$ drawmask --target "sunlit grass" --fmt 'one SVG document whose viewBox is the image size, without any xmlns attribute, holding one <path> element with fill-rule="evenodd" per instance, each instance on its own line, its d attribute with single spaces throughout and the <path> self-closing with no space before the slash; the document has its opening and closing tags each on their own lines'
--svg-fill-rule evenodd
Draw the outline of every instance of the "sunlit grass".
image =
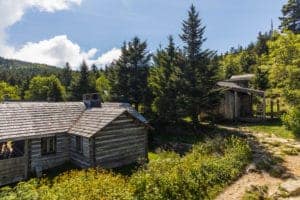
<svg viewBox="0 0 300 200">
<path fill-rule="evenodd" d="M 277 120 L 275 122 L 275 120 L 273 121 L 269 121 L 256 124 L 252 124 L 242 125 L 241 126 L 249 130 L 250 131 L 256 132 L 265 133 L 269 135 L 273 135 L 272 134 L 279 137 L 289 139 L 295 139 L 298 137 L 291 131 L 286 129 L 286 127 L 282 125 L 281 121 Z"/>
</svg>

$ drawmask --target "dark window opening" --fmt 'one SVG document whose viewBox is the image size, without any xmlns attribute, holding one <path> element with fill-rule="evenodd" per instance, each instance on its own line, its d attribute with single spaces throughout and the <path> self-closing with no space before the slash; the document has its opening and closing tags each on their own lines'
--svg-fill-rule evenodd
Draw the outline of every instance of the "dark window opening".
<svg viewBox="0 0 300 200">
<path fill-rule="evenodd" d="M 4 142 L 0 143 L 0 160 L 8 159 L 12 158 L 21 157 L 24 155 L 24 151 L 25 141 L 6 141 L 8 142 Z"/>
<path fill-rule="evenodd" d="M 83 153 L 83 138 L 80 136 L 76 136 L 76 151 L 79 153 Z"/>
<path fill-rule="evenodd" d="M 46 138 L 42 138 L 41 141 L 41 151 L 42 155 L 44 155 L 55 154 L 56 152 L 56 137 L 48 137 Z"/>
</svg>

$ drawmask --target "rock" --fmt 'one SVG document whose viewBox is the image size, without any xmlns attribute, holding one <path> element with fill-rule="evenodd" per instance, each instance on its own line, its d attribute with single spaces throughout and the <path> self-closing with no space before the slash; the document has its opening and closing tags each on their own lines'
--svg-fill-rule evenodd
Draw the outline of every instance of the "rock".
<svg viewBox="0 0 300 200">
<path fill-rule="evenodd" d="M 246 169 L 246 173 L 259 173 L 260 171 L 260 169 L 259 171 L 254 163 L 251 163 Z"/>
<path fill-rule="evenodd" d="M 287 192 L 289 196 L 295 196 L 300 195 L 300 179 L 295 179 L 297 180 L 291 179 L 288 180 L 280 185 L 281 189 L 282 189 Z"/>
</svg>

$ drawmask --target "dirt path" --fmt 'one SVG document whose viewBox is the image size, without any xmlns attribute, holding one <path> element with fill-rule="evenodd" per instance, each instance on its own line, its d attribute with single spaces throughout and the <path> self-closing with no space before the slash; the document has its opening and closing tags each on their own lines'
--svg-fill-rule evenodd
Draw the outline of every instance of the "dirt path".
<svg viewBox="0 0 300 200">
<path fill-rule="evenodd" d="M 269 137 L 267 134 L 259 133 L 251 133 L 244 130 L 239 129 L 230 127 L 223 127 L 222 128 L 238 131 L 249 136 L 253 138 L 257 141 L 257 144 L 251 145 L 253 149 L 254 153 L 254 157 L 253 164 L 257 161 L 254 159 L 262 159 L 265 155 L 267 159 L 267 157 L 278 156 L 283 159 L 280 167 L 284 169 L 284 173 L 289 174 L 293 177 L 300 177 L 300 155 L 296 153 L 300 151 L 300 142 L 294 141 L 296 140 L 278 138 L 273 135 Z M 278 187 L 284 180 L 283 178 L 274 178 L 267 172 L 263 170 L 259 172 L 247 172 L 240 178 L 228 187 L 215 199 L 218 200 L 241 200 L 246 190 L 252 185 L 260 186 L 267 185 L 269 189 L 269 194 L 273 194 L 277 191 Z M 264 149 L 265 153 L 261 153 L 260 147 Z M 293 155 L 286 155 L 288 154 L 295 154 Z"/>
</svg>

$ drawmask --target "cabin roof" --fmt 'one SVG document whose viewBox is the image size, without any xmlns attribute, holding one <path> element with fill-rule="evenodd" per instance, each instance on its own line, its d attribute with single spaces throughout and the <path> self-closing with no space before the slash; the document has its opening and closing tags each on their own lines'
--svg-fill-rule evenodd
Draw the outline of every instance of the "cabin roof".
<svg viewBox="0 0 300 200">
<path fill-rule="evenodd" d="M 235 75 L 231 76 L 231 78 L 227 81 L 248 81 L 252 80 L 255 76 L 254 74 L 244 74 L 242 75 Z"/>
<path fill-rule="evenodd" d="M 87 109 L 82 102 L 62 102 L 58 103 L 38 102 L 11 102 L 0 104 L 0 140 L 15 139 L 21 139 L 45 136 L 57 133 L 75 133 L 79 134 L 79 130 L 83 129 L 81 135 L 86 136 L 90 136 L 94 133 L 100 130 L 112 121 L 118 116 L 126 112 L 144 124 L 148 123 L 146 119 L 128 104 L 120 103 L 104 103 L 101 108 L 95 108 Z"/>
<path fill-rule="evenodd" d="M 238 84 L 232 82 L 224 81 L 220 81 L 216 84 L 222 87 L 224 87 L 230 90 L 232 90 L 240 92 L 249 94 L 250 93 L 255 93 L 260 95 L 264 95 L 264 91 L 260 90 L 253 89 L 239 86 Z"/>
<path fill-rule="evenodd" d="M 104 103 L 101 108 L 94 108 L 86 110 L 83 114 L 70 130 L 68 132 L 72 134 L 78 135 L 86 137 L 90 137 L 97 133 L 104 128 L 118 117 L 123 114 L 126 113 L 130 115 L 138 120 L 142 123 L 144 124 L 148 124 L 147 120 L 133 108 L 130 104 L 122 103 Z"/>
</svg>

